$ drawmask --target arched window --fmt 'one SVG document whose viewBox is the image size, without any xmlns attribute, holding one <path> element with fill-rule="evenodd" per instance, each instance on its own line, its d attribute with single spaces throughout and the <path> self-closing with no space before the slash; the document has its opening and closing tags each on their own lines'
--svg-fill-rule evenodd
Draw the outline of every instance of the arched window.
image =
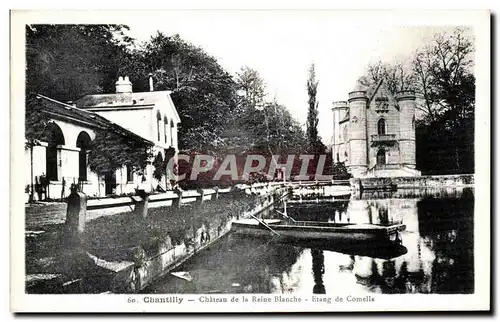
<svg viewBox="0 0 500 322">
<path fill-rule="evenodd" d="M 84 131 L 83 131 L 81 132 L 80 132 L 77 138 L 76 145 L 80 149 L 79 154 L 79 181 L 87 181 L 87 153 L 91 146 L 91 139 L 88 133 Z"/>
<path fill-rule="evenodd" d="M 164 142 L 167 143 L 168 143 L 168 125 L 169 123 L 167 118 L 165 115 L 164 120 Z"/>
<path fill-rule="evenodd" d="M 386 163 L 386 153 L 384 149 L 382 147 L 377 153 L 377 165 L 385 165 Z"/>
<path fill-rule="evenodd" d="M 157 118 L 157 140 L 160 141 L 160 127 L 161 119 L 161 115 L 159 111 L 157 111 L 156 120 Z"/>
<path fill-rule="evenodd" d="M 174 145 L 174 141 L 173 137 L 174 131 L 174 124 L 172 120 L 170 122 L 170 140 L 171 140 L 170 144 L 173 148 Z"/>
<path fill-rule="evenodd" d="M 65 140 L 62 131 L 58 125 L 54 123 L 50 123 L 47 127 L 44 133 L 44 139 L 48 144 L 46 151 L 46 176 L 48 180 L 56 181 L 59 180 L 60 171 L 61 167 L 60 152 L 57 147 L 57 146 L 65 144 Z"/>
<path fill-rule="evenodd" d="M 386 134 L 386 123 L 385 119 L 381 118 L 378 122 L 377 125 L 378 129 L 378 133 L 379 135 L 383 135 Z"/>
<path fill-rule="evenodd" d="M 413 116 L 412 119 L 412 129 L 415 129 L 415 116 Z"/>
</svg>

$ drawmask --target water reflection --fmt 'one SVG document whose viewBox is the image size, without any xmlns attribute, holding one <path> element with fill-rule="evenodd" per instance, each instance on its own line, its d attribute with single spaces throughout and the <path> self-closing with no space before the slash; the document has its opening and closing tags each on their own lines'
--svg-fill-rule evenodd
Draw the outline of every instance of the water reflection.
<svg viewBox="0 0 500 322">
<path fill-rule="evenodd" d="M 325 271 L 324 263 L 324 259 L 323 250 L 313 249 L 311 250 L 312 262 L 312 268 L 313 272 L 314 280 L 313 294 L 325 294 L 326 292 L 325 287 L 323 283 L 323 275 Z"/>
<path fill-rule="evenodd" d="M 205 269 L 205 273 L 195 273 L 192 281 L 185 281 L 171 275 L 147 291 L 161 293 L 288 293 L 321 294 L 343 291 L 353 294 L 361 294 L 369 292 L 393 294 L 402 293 L 474 293 L 473 238 L 473 192 L 462 190 L 458 193 L 447 193 L 447 197 L 436 198 L 434 193 L 427 197 L 362 199 L 356 198 L 346 201 L 288 203 L 286 213 L 296 220 L 309 220 L 381 224 L 404 223 L 407 229 L 401 234 L 402 246 L 393 250 L 375 245 L 370 248 L 358 245 L 332 245 L 312 243 L 281 244 L 272 239 L 262 240 L 232 235 L 220 241 L 210 249 L 199 254 L 178 269 L 193 272 Z M 276 212 L 272 210 L 262 216 L 279 218 Z"/>
</svg>

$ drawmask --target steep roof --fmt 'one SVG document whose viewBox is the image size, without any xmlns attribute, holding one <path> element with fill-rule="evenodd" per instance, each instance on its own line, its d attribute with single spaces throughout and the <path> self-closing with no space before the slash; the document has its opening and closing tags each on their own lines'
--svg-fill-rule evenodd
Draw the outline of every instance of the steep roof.
<svg viewBox="0 0 500 322">
<path fill-rule="evenodd" d="M 366 105 L 370 106 L 369 105 L 375 96 L 378 91 L 380 87 L 384 82 L 384 79 L 382 78 L 374 85 L 367 89 L 368 104 Z"/>
<path fill-rule="evenodd" d="M 94 112 L 83 110 L 71 105 L 50 98 L 38 93 L 37 97 L 42 105 L 43 112 L 56 119 L 60 119 L 65 121 L 76 122 L 91 128 L 106 129 L 110 130 L 118 134 L 147 142 L 153 144 L 150 140 L 144 138 L 124 128 L 102 116 Z"/>
<path fill-rule="evenodd" d="M 384 78 L 383 78 L 378 81 L 376 85 L 371 87 L 370 92 L 367 91 L 368 100 L 367 107 L 369 107 L 372 101 L 375 97 L 378 92 L 382 89 L 386 92 L 388 98 L 391 103 L 391 104 L 395 106 L 395 108 L 399 110 L 399 105 L 395 99 L 392 93 L 388 89 L 386 85 L 386 82 Z"/>
</svg>

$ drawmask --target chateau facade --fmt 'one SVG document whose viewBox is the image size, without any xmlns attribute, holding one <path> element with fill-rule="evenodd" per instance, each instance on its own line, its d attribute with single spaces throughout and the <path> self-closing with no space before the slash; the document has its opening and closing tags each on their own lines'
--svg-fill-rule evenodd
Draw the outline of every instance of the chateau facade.
<svg viewBox="0 0 500 322">
<path fill-rule="evenodd" d="M 402 91 L 393 96 L 381 79 L 374 87 L 368 88 L 358 85 L 353 91 L 348 94 L 348 101 L 338 101 L 333 103 L 333 142 L 332 146 L 333 160 L 337 162 L 344 162 L 354 177 L 383 177 L 406 176 L 417 176 L 421 173 L 416 169 L 415 134 L 415 91 L 408 90 Z"/>
</svg>

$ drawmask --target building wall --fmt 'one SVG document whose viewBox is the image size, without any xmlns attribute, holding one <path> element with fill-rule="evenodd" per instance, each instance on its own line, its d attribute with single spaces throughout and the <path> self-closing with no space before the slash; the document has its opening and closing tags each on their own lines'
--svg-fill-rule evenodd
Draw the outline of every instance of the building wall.
<svg viewBox="0 0 500 322">
<path fill-rule="evenodd" d="M 58 179 L 50 181 L 45 193 L 40 196 L 35 192 L 35 200 L 56 199 L 67 197 L 70 193 L 70 188 L 72 183 L 79 184 L 79 156 L 80 148 L 76 147 L 76 139 L 83 130 L 89 135 L 91 139 L 95 139 L 95 133 L 93 129 L 84 127 L 84 126 L 60 120 L 53 120 L 61 130 L 64 137 L 65 144 L 57 146 L 58 160 Z M 148 165 L 145 171 L 146 181 L 142 183 L 142 175 L 133 174 L 134 181 L 127 181 L 127 173 L 125 167 L 116 171 L 116 194 L 127 194 L 134 193 L 136 188 L 145 188 L 148 190 L 156 188 L 159 184 L 165 188 L 165 176 L 159 181 L 153 178 L 154 166 Z M 29 148 L 25 149 L 25 157 L 26 169 L 28 169 L 24 175 L 24 181 L 26 186 L 30 187 L 32 181 L 34 186 L 41 176 L 47 174 L 46 167 L 47 143 L 42 141 L 40 145 L 33 147 L 33 166 L 31 167 L 31 151 Z M 99 176 L 87 167 L 87 181 L 80 183 L 83 192 L 89 196 L 100 196 L 102 197 L 106 195 L 104 176 Z M 163 158 L 165 158 L 163 147 L 156 146 L 154 149 L 154 154 L 161 153 Z M 31 177 L 31 168 L 33 169 L 33 177 Z"/>
<path fill-rule="evenodd" d="M 125 128 L 139 135 L 144 138 L 148 139 L 157 138 L 152 136 L 151 131 L 152 126 L 156 126 L 156 124 L 152 122 L 152 114 L 153 107 L 143 108 L 127 108 L 113 109 L 101 109 L 103 108 L 90 109 L 93 111 L 124 128 Z"/>
</svg>

